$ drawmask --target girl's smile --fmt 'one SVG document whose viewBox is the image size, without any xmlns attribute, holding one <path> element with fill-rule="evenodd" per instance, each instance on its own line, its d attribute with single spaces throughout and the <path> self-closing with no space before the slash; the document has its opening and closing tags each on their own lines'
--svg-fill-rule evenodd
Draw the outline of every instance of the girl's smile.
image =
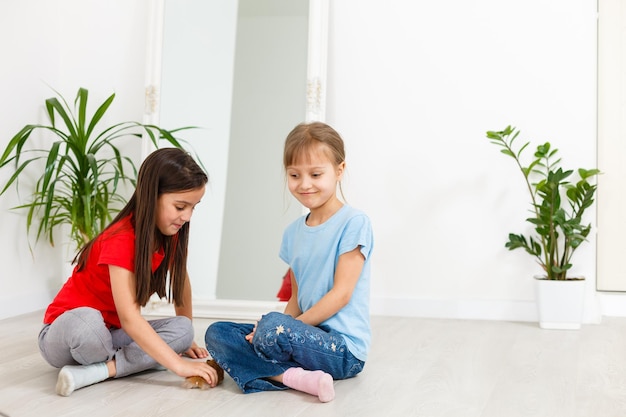
<svg viewBox="0 0 626 417">
<path fill-rule="evenodd" d="M 345 164 L 344 162 L 336 166 L 330 161 L 323 149 L 324 145 L 320 145 L 310 153 L 307 158 L 301 158 L 294 164 L 287 167 L 288 188 L 292 194 L 300 203 L 311 211 L 307 224 L 317 224 L 323 222 L 343 205 L 336 196 L 336 187 L 342 176 Z"/>
</svg>

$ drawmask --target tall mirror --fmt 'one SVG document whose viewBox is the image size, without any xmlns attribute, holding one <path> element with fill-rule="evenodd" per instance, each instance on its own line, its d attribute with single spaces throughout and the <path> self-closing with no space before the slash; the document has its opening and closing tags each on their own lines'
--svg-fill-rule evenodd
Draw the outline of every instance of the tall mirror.
<svg viewBox="0 0 626 417">
<path fill-rule="evenodd" d="M 192 222 L 189 253 L 189 270 L 194 292 L 195 311 L 221 300 L 263 302 L 274 302 L 287 267 L 278 257 L 282 233 L 286 225 L 302 214 L 302 207 L 287 191 L 282 164 L 282 148 L 285 137 L 296 124 L 304 120 L 323 120 L 327 0 L 163 0 L 155 10 L 154 52 L 149 58 L 146 116 L 165 127 L 198 126 L 182 135 L 189 142 L 207 170 L 210 179 L 204 199 L 196 209 Z"/>
</svg>

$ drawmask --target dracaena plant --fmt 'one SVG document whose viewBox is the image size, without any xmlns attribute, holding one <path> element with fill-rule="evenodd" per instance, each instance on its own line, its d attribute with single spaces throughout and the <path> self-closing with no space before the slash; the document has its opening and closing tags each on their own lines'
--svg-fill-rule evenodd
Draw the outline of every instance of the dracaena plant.
<svg viewBox="0 0 626 417">
<path fill-rule="evenodd" d="M 126 201 L 124 193 L 124 184 L 135 186 L 137 170 L 135 163 L 116 146 L 119 141 L 138 140 L 147 136 L 156 148 L 162 140 L 175 147 L 182 148 L 181 141 L 173 135 L 189 126 L 168 131 L 157 126 L 128 121 L 101 127 L 103 118 L 115 97 L 114 93 L 100 104 L 92 115 L 88 115 L 88 90 L 80 87 L 75 98 L 73 110 L 59 93 L 55 96 L 44 101 L 49 124 L 30 124 L 23 127 L 9 142 L 0 157 L 0 168 L 11 165 L 15 170 L 0 191 L 0 196 L 13 186 L 20 190 L 19 179 L 24 174 L 40 174 L 32 189 L 28 189 L 28 201 L 13 208 L 26 210 L 26 225 L 28 232 L 36 225 L 36 241 L 44 237 L 54 246 L 54 232 L 59 226 L 68 225 L 71 229 L 71 238 L 78 249 L 96 236 L 112 219 Z M 36 131 L 43 132 L 34 144 L 33 138 Z M 44 142 L 43 147 L 33 148 L 37 142 Z"/>
<path fill-rule="evenodd" d="M 522 160 L 522 154 L 531 142 L 526 142 L 519 146 L 514 143 L 520 132 L 515 128 L 509 126 L 501 131 L 487 131 L 487 138 L 494 144 L 501 148 L 501 152 L 514 160 L 524 179 L 531 201 L 531 216 L 525 220 L 533 225 L 534 231 L 526 235 L 510 233 L 506 245 L 509 250 L 522 249 L 535 258 L 544 271 L 546 280 L 564 280 L 569 278 L 568 272 L 572 267 L 572 256 L 582 243 L 586 241 L 591 229 L 591 224 L 583 222 L 585 211 L 593 205 L 597 184 L 589 182 L 600 173 L 598 169 L 584 169 L 580 168 L 576 170 L 564 169 L 560 166 L 562 160 L 557 156 L 558 150 L 548 142 L 537 146 L 534 156 L 526 167 Z"/>
</svg>

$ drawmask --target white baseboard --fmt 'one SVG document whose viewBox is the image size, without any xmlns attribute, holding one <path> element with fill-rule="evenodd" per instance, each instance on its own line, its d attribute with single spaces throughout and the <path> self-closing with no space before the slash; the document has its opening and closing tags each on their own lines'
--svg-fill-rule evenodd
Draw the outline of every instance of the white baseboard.
<svg viewBox="0 0 626 417">
<path fill-rule="evenodd" d="M 537 309 L 534 300 L 521 300 L 421 299 L 375 297 L 371 301 L 371 314 L 377 316 L 416 317 L 451 319 L 465 319 L 533 322 L 538 322 Z M 277 301 L 223 300 L 194 300 L 194 316 L 201 318 L 226 319 L 249 321 L 255 320 L 265 313 L 272 311 L 283 311 L 286 303 Z M 626 294 L 614 294 L 598 293 L 596 298 L 587 304 L 584 323 L 600 323 L 602 315 L 609 316 L 626 317 Z M 173 306 L 162 301 L 151 302 L 143 311 L 144 315 L 159 316 L 169 316 L 174 314 Z"/>
<path fill-rule="evenodd" d="M 233 300 L 214 299 L 208 300 L 193 300 L 193 311 L 194 317 L 216 319 L 227 319 L 247 321 L 254 321 L 261 317 L 262 315 L 272 311 L 283 312 L 287 302 L 271 301 Z M 142 314 L 149 316 L 170 316 L 174 315 L 174 310 L 173 305 L 163 301 L 152 301 L 142 310 Z"/>
<path fill-rule="evenodd" d="M 508 321 L 537 322 L 539 317 L 535 300 L 499 300 L 477 299 L 418 299 L 396 298 L 373 298 L 371 302 L 371 314 L 376 315 L 457 319 L 491 320 Z M 626 293 L 614 295 L 615 298 L 607 299 L 602 293 L 594 292 L 586 296 L 583 323 L 592 324 L 600 324 L 603 316 L 613 316 L 626 317 Z"/>
<path fill-rule="evenodd" d="M 508 320 L 509 321 L 537 321 L 536 303 L 528 301 L 459 300 L 405 299 L 373 298 L 371 302 L 371 315 L 460 319 Z M 286 303 L 276 301 L 226 300 L 194 300 L 194 317 L 204 318 L 244 320 L 256 320 L 262 315 L 270 311 L 283 311 Z M 170 316 L 174 314 L 173 306 L 163 301 L 158 300 L 150 303 L 143 310 L 143 315 L 154 316 Z"/>
<path fill-rule="evenodd" d="M 370 311 L 372 315 L 456 319 L 496 320 L 509 321 L 524 321 L 533 322 L 538 320 L 535 301 L 491 300 L 417 299 L 399 298 L 372 298 Z"/>
<path fill-rule="evenodd" d="M 626 293 L 610 292 L 598 292 L 598 297 L 600 301 L 601 311 L 602 316 L 616 317 L 626 317 Z"/>
<path fill-rule="evenodd" d="M 371 301 L 371 315 L 437 318 L 518 321 L 537 322 L 537 317 L 535 301 L 493 300 L 471 300 L 390 298 L 374 297 Z M 195 299 L 194 304 L 194 316 L 203 318 L 226 319 L 252 321 L 271 311 L 283 311 L 286 303 L 277 301 L 225 300 L 211 300 Z M 40 310 L 45 309 L 51 300 L 49 291 L 41 291 L 36 293 L 30 292 L 21 297 L 13 295 L 9 297 L 0 297 L 0 319 L 7 318 Z M 602 316 L 626 317 L 626 293 L 596 292 L 595 304 L 587 305 L 586 323 L 599 323 Z M 149 303 L 142 311 L 146 316 L 170 316 L 174 314 L 173 306 L 158 300 Z"/>
</svg>

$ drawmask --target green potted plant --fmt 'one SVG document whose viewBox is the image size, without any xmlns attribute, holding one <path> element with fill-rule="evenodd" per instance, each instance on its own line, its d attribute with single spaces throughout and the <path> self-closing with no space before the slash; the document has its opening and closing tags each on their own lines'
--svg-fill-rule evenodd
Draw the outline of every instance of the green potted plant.
<svg viewBox="0 0 626 417">
<path fill-rule="evenodd" d="M 26 226 L 28 232 L 36 224 L 36 241 L 44 237 L 54 246 L 54 231 L 65 224 L 71 228 L 71 239 L 78 249 L 100 232 L 125 203 L 124 185 L 135 185 L 137 170 L 135 163 L 130 157 L 124 156 L 116 145 L 117 141 L 147 137 L 157 148 L 160 140 L 164 140 L 170 145 L 181 148 L 181 142 L 173 135 L 186 127 L 168 131 L 159 127 L 131 121 L 102 126 L 100 122 L 115 98 L 115 93 L 100 104 L 91 117 L 87 114 L 88 90 L 80 87 L 74 101 L 74 112 L 60 94 L 44 101 L 50 124 L 29 124 L 23 127 L 9 142 L 0 157 L 0 168 L 10 165 L 15 167 L 15 171 L 9 178 L 0 192 L 0 196 L 13 186 L 20 190 L 19 180 L 24 175 L 40 174 L 32 189 L 28 190 L 29 201 L 13 208 L 26 210 Z M 33 137 L 37 130 L 48 134 L 40 139 L 46 144 L 41 148 L 34 148 Z"/>
<path fill-rule="evenodd" d="M 586 241 L 591 229 L 591 224 L 583 221 L 583 217 L 587 209 L 593 205 L 597 184 L 589 182 L 601 172 L 597 169 L 580 169 L 575 170 L 561 168 L 561 159 L 557 156 L 558 150 L 548 142 L 538 145 L 533 157 L 527 166 L 522 161 L 522 154 L 531 142 L 526 142 L 517 148 L 514 143 L 520 132 L 515 128 L 509 126 L 501 131 L 488 131 L 486 136 L 492 143 L 501 148 L 501 152 L 513 159 L 523 176 L 531 201 L 530 217 L 525 220 L 534 226 L 529 234 L 510 233 L 505 245 L 509 250 L 522 249 L 534 258 L 543 270 L 543 274 L 537 277 L 538 286 L 537 290 L 540 324 L 543 328 L 578 328 L 582 319 L 582 309 L 584 278 L 570 276 L 569 272 L 572 267 L 572 257 L 581 244 Z M 552 289 L 557 291 L 558 298 L 565 303 L 578 308 L 573 318 L 565 317 L 565 306 L 556 307 L 557 318 L 547 317 L 545 308 L 553 308 L 555 301 L 550 301 L 543 305 L 547 296 L 545 291 Z M 572 283 L 578 283 L 577 296 L 565 297 L 562 292 Z"/>
</svg>

